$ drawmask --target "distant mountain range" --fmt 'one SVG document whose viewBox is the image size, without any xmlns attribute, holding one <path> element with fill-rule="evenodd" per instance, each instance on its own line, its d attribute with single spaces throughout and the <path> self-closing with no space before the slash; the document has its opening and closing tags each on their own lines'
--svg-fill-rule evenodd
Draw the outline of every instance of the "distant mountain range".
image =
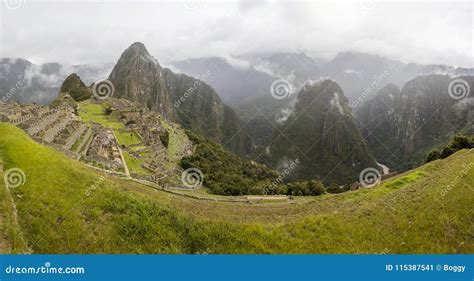
<svg viewBox="0 0 474 281">
<path fill-rule="evenodd" d="M 342 52 L 329 61 L 311 57 L 304 53 L 287 53 L 268 53 L 248 54 L 237 57 L 206 57 L 168 63 L 172 69 L 197 78 L 204 78 L 207 84 L 213 87 L 225 103 L 235 107 L 243 105 L 253 104 L 257 101 L 269 97 L 269 90 L 273 81 L 282 78 L 288 81 L 298 90 L 308 81 L 318 80 L 322 77 L 331 79 L 339 84 L 351 104 L 359 97 L 365 93 L 373 94 L 387 84 L 392 83 L 401 88 L 408 81 L 420 75 L 437 74 L 460 75 L 474 75 L 474 68 L 457 68 L 445 65 L 424 65 L 412 63 L 405 63 L 380 56 L 353 52 Z M 15 100 L 23 102 L 29 101 L 47 104 L 53 100 L 63 80 L 71 73 L 77 73 L 87 85 L 107 77 L 114 64 L 110 63 L 99 65 L 71 65 L 56 63 L 34 64 L 22 58 L 1 58 L 0 63 L 0 99 L 13 89 L 19 88 Z M 24 80 L 25 86 L 16 86 Z"/>
<path fill-rule="evenodd" d="M 27 60 L 19 58 L 15 59 L 7 58 L 2 58 L 0 61 L 0 100 L 8 101 L 13 100 L 23 103 L 29 103 L 48 104 L 56 98 L 60 89 L 62 83 L 69 74 L 73 73 L 77 73 L 88 86 L 97 80 L 106 78 L 113 64 L 93 65 L 66 65 L 58 63 L 48 63 L 36 65 Z"/>
<path fill-rule="evenodd" d="M 274 80 L 282 78 L 288 81 L 297 89 L 301 88 L 306 82 L 323 78 L 329 78 L 338 83 L 341 87 L 349 101 L 352 102 L 368 91 L 373 94 L 387 84 L 392 83 L 400 87 L 410 80 L 420 75 L 437 74 L 460 75 L 474 75 L 474 68 L 464 68 L 441 65 L 424 65 L 412 63 L 406 63 L 375 55 L 353 52 L 342 52 L 328 62 L 317 58 L 312 58 L 302 53 L 251 54 L 233 58 L 198 58 L 189 60 L 173 62 L 172 66 L 182 72 L 194 76 L 199 76 L 208 71 L 213 74 L 209 77 L 208 83 L 215 88 L 225 101 L 234 106 L 238 106 L 247 103 L 253 103 L 254 99 L 258 99 L 262 96 L 269 96 L 270 86 Z"/>
</svg>

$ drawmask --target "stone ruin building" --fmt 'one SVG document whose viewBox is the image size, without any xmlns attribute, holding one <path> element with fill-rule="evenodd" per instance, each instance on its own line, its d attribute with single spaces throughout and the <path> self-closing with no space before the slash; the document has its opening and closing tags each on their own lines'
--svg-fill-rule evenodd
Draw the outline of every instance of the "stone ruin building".
<svg viewBox="0 0 474 281">
<path fill-rule="evenodd" d="M 75 114 L 74 106 L 60 105 L 52 108 L 35 104 L 29 105 L 21 105 L 14 102 L 9 103 L 0 103 L 0 121 L 10 123 L 21 128 L 27 132 L 32 138 L 41 143 L 47 144 L 75 159 L 82 159 L 86 162 L 97 163 L 105 168 L 120 169 L 123 165 L 118 149 L 118 145 L 112 132 L 96 123 L 91 127 L 82 122 Z"/>
</svg>

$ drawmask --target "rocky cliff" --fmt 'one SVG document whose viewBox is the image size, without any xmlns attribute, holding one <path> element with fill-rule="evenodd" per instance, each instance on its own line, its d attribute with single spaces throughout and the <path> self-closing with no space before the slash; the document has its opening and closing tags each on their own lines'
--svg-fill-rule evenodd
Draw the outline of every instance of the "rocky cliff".
<svg viewBox="0 0 474 281">
<path fill-rule="evenodd" d="M 366 137 L 370 147 L 376 158 L 395 169 L 404 170 L 422 163 L 424 154 L 432 147 L 447 142 L 455 133 L 474 134 L 473 122 L 474 118 L 474 99 L 468 97 L 474 86 L 474 76 L 453 77 L 446 75 L 434 75 L 420 76 L 410 81 L 400 91 L 395 85 L 388 85 L 378 92 L 374 98 L 365 102 L 358 107 L 356 113 L 362 134 Z"/>
</svg>

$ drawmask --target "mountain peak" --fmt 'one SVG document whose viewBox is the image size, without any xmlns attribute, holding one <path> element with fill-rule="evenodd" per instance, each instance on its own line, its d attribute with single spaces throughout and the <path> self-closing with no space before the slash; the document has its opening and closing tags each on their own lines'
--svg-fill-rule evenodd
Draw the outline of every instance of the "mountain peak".
<svg viewBox="0 0 474 281">
<path fill-rule="evenodd" d="M 140 42 L 134 42 L 133 44 L 128 47 L 125 51 L 125 52 L 129 51 L 133 51 L 133 52 L 141 54 L 145 54 L 149 55 L 149 53 L 144 44 Z"/>
<path fill-rule="evenodd" d="M 161 71 L 161 67 L 158 62 L 148 51 L 143 43 L 139 42 L 135 42 L 123 51 L 119 60 L 115 66 L 114 69 L 118 68 L 122 71 L 129 68 L 131 65 L 136 63 L 143 64 L 144 72 L 146 68 L 146 72 L 153 70 L 154 72 Z M 118 73 L 113 72 L 110 74 L 109 79 Z"/>
<path fill-rule="evenodd" d="M 334 92 L 338 92 L 341 93 L 343 92 L 341 88 L 338 83 L 332 80 L 327 78 L 324 78 L 317 81 L 314 81 L 306 83 L 303 88 L 302 94 L 305 93 L 309 92 L 309 93 L 321 95 L 322 94 L 326 95 L 328 94 L 333 95 Z"/>
<path fill-rule="evenodd" d="M 152 56 L 151 56 L 146 47 L 143 43 L 139 42 L 135 42 L 126 49 L 122 54 L 122 58 L 128 58 L 126 59 L 134 58 L 138 56 L 145 60 L 147 60 L 151 61 L 156 64 L 159 62 Z"/>
<path fill-rule="evenodd" d="M 90 89 L 86 87 L 86 86 L 81 79 L 76 73 L 72 73 L 65 79 L 60 89 L 59 96 L 61 97 L 65 95 L 65 94 L 69 94 L 75 101 L 79 101 L 87 99 L 91 97 L 91 93 Z"/>
</svg>

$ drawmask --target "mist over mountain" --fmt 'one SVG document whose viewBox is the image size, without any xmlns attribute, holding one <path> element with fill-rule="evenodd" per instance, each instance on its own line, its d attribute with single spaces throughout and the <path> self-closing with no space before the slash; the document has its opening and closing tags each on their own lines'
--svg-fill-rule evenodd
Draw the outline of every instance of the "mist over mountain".
<svg viewBox="0 0 474 281">
<path fill-rule="evenodd" d="M 195 77 L 202 77 L 204 74 L 209 73 L 205 78 L 206 83 L 212 86 L 223 100 L 223 101 L 233 105 L 245 103 L 258 97 L 266 95 L 271 84 L 275 80 L 275 76 L 259 70 L 254 67 L 247 64 L 239 65 L 238 60 L 230 61 L 226 58 L 214 57 L 208 58 L 194 59 L 183 61 L 173 62 L 172 66 L 182 72 Z"/>
<path fill-rule="evenodd" d="M 0 100 L 8 101 L 12 100 L 24 103 L 29 103 L 48 104 L 56 98 L 60 89 L 62 83 L 66 77 L 72 73 L 77 73 L 83 80 L 88 85 L 100 79 L 106 78 L 112 66 L 111 64 L 97 65 L 65 65 L 58 63 L 48 63 L 36 65 L 27 60 L 19 58 L 15 59 L 9 58 L 2 58 L 0 61 Z"/>
<path fill-rule="evenodd" d="M 354 52 L 342 52 L 329 61 L 310 57 L 304 53 L 286 53 L 262 54 L 249 54 L 239 57 L 240 65 L 231 64 L 223 58 L 198 58 L 189 60 L 173 62 L 172 65 L 181 72 L 191 75 L 198 76 L 207 71 L 218 70 L 208 82 L 211 86 L 215 87 L 219 94 L 232 105 L 239 106 L 246 103 L 253 103 L 252 97 L 257 100 L 266 94 L 269 94 L 271 82 L 277 79 L 285 79 L 298 90 L 308 81 L 329 78 L 339 83 L 349 101 L 352 103 L 365 93 L 373 94 L 387 84 L 392 83 L 400 87 L 410 80 L 420 75 L 436 74 L 461 75 L 474 75 L 474 69 L 449 66 L 445 65 L 424 65 L 412 63 L 407 63 L 376 55 Z M 241 65 L 246 65 L 246 69 L 242 69 Z"/>
</svg>

